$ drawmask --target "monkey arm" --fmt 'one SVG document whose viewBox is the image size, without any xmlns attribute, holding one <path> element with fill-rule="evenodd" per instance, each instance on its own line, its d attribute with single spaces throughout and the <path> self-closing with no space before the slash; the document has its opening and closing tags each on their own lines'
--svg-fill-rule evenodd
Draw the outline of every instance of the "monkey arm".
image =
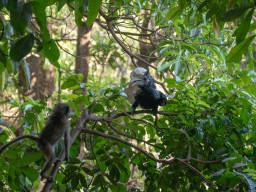
<svg viewBox="0 0 256 192">
<path fill-rule="evenodd" d="M 65 149 L 65 159 L 68 163 L 69 161 L 69 156 L 70 142 L 70 138 L 69 125 L 68 125 L 65 131 L 64 137 Z"/>
<path fill-rule="evenodd" d="M 5 144 L 0 147 L 0 154 L 10 145 L 14 143 L 20 141 L 18 140 L 24 139 L 26 138 L 36 142 L 38 144 L 39 141 L 39 137 L 37 137 L 33 135 L 25 135 L 18 137 L 9 142 Z"/>
<path fill-rule="evenodd" d="M 161 99 L 160 98 L 160 96 L 159 91 L 150 86 L 139 86 L 139 88 L 141 88 L 147 95 L 155 100 Z"/>
<path fill-rule="evenodd" d="M 133 115 L 135 111 L 139 104 L 138 100 L 136 99 L 134 103 L 132 104 L 131 108 L 131 112 Z"/>
</svg>

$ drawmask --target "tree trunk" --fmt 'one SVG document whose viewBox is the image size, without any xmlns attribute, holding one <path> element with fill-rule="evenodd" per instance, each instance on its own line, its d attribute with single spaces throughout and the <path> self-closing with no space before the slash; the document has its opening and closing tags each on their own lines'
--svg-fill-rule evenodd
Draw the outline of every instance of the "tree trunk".
<svg viewBox="0 0 256 192">
<path fill-rule="evenodd" d="M 91 27 L 88 27 L 86 23 L 84 22 L 83 21 L 82 26 L 78 27 L 77 38 L 77 54 L 75 66 L 75 73 L 81 73 L 83 76 L 83 80 L 86 84 L 88 78 L 89 64 L 89 47 L 91 35 Z"/>
<path fill-rule="evenodd" d="M 91 35 L 91 29 L 93 28 L 86 26 L 88 25 L 84 22 L 83 21 L 82 26 L 78 27 L 77 36 L 77 54 L 75 66 L 75 73 L 81 73 L 83 76 L 83 82 L 86 83 L 88 79 L 89 65 L 89 60 L 90 52 L 89 47 Z M 80 152 L 78 156 L 78 157 L 81 161 L 84 157 L 85 153 L 84 151 L 85 147 L 85 142 L 86 136 L 84 135 L 81 136 Z M 85 94 L 86 94 L 86 90 L 84 87 L 83 92 Z"/>
<path fill-rule="evenodd" d="M 25 74 L 23 69 L 22 67 L 19 74 L 18 83 L 19 88 L 21 88 L 21 92 L 22 96 L 29 96 L 33 98 L 35 100 L 39 99 L 40 100 L 44 99 L 45 97 L 52 96 L 52 95 L 54 91 L 54 78 L 55 70 L 53 66 L 51 65 L 48 70 L 44 70 L 44 59 L 43 59 L 39 56 L 34 55 L 30 55 L 30 56 L 26 58 L 26 60 L 29 64 L 30 74 L 31 77 L 30 82 L 31 88 L 29 88 L 26 84 L 26 79 Z"/>
</svg>

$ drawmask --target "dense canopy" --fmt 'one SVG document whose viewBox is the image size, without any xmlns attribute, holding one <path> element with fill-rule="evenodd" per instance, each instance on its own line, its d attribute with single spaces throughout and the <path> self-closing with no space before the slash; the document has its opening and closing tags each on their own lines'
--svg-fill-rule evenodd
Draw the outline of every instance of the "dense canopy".
<svg viewBox="0 0 256 192">
<path fill-rule="evenodd" d="M 70 162 L 64 162 L 63 139 L 55 147 L 55 153 L 62 160 L 56 162 L 48 174 L 54 177 L 53 182 L 41 180 L 39 174 L 43 167 L 45 161 L 35 142 L 24 139 L 9 146 L 0 156 L 0 191 L 147 191 L 151 192 L 164 191 L 256 191 L 256 34 L 255 0 L 202 0 L 198 1 L 180 0 L 115 0 L 0 0 L 0 127 L 0 146 L 19 136 L 29 134 L 38 135 L 44 126 L 50 111 L 56 103 L 65 102 L 71 106 L 75 115 L 71 119 L 71 135 Z M 142 67 L 149 71 L 159 90 L 167 96 L 166 106 L 160 106 L 156 115 L 152 110 L 139 108 L 132 115 L 131 106 L 134 101 L 134 93 L 140 88 L 130 85 L 130 73 L 137 67 Z"/>
</svg>

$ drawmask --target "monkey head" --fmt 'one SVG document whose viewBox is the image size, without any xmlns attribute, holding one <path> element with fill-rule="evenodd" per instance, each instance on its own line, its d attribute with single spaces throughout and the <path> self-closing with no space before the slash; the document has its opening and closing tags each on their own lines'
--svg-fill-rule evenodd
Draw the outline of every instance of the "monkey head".
<svg viewBox="0 0 256 192">
<path fill-rule="evenodd" d="M 131 73 L 130 78 L 130 86 L 136 86 L 143 85 L 150 86 L 154 88 L 156 88 L 154 78 L 150 75 L 149 71 L 141 67 L 139 67 L 135 68 Z"/>
<path fill-rule="evenodd" d="M 73 112 L 71 107 L 66 103 L 58 103 L 57 105 L 56 103 L 51 113 L 52 114 L 66 117 L 67 118 L 72 117 L 74 114 L 74 112 Z"/>
</svg>

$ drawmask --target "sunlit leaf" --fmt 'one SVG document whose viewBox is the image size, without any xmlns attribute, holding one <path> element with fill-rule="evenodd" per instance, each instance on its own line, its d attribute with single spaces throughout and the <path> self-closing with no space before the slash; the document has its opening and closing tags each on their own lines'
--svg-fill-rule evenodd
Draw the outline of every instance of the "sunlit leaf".
<svg viewBox="0 0 256 192">
<path fill-rule="evenodd" d="M 178 6 L 178 7 L 171 8 L 169 12 L 166 14 L 166 18 L 169 20 L 175 20 L 176 19 L 182 14 L 183 10 L 182 8 Z"/>
<path fill-rule="evenodd" d="M 88 13 L 87 22 L 88 26 L 91 26 L 95 20 L 98 14 L 100 8 L 101 2 L 101 0 L 89 0 L 88 9 Z"/>
</svg>

